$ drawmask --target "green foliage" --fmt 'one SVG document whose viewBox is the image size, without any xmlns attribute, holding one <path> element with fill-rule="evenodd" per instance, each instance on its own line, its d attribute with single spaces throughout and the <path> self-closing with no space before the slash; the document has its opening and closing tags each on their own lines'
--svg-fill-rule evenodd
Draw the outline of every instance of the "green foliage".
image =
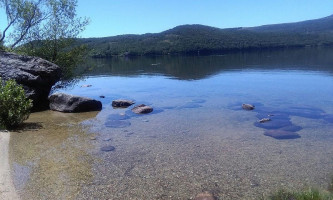
<svg viewBox="0 0 333 200">
<path fill-rule="evenodd" d="M 71 48 L 68 47 L 73 45 L 74 39 L 59 39 L 57 46 L 58 51 L 56 52 L 56 56 L 54 56 L 54 50 L 53 41 L 50 40 L 46 41 L 34 42 L 27 44 L 19 48 L 17 52 L 33 56 L 37 56 L 43 58 L 52 62 L 56 64 L 62 68 L 62 80 L 66 80 L 70 79 L 74 76 L 73 72 L 79 63 L 83 62 L 87 54 L 87 49 L 85 45 L 76 46 Z"/>
<path fill-rule="evenodd" d="M 281 190 L 274 194 L 268 197 L 268 200 L 333 200 L 333 196 L 330 194 L 326 192 L 320 191 L 316 189 L 312 189 L 310 188 L 309 190 L 300 192 L 294 192 L 283 190 Z"/>
<path fill-rule="evenodd" d="M 32 105 L 32 101 L 26 98 L 23 88 L 19 85 L 13 80 L 9 80 L 3 83 L 0 78 L 0 126 L 3 126 L 7 128 L 14 128 L 21 124 L 24 120 L 28 119 Z"/>
<path fill-rule="evenodd" d="M 20 46 L 14 50 L 19 53 L 43 58 L 57 64 L 58 65 L 63 68 L 64 78 L 70 77 L 73 70 L 82 59 L 85 54 L 85 48 L 82 44 L 73 48 L 73 42 L 80 32 L 84 30 L 89 21 L 89 19 L 77 17 L 76 12 L 77 0 L 0 0 L 0 10 L 2 8 L 6 11 L 7 19 L 7 27 L 2 32 L 2 37 L 0 37 L 0 42 L 5 41 L 12 47 Z M 10 33 L 7 39 L 6 32 Z"/>
</svg>

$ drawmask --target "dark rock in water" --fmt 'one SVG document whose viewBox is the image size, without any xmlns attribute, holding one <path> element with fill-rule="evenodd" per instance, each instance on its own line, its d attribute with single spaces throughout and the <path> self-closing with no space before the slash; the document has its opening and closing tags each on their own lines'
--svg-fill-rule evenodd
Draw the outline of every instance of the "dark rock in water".
<svg viewBox="0 0 333 200">
<path fill-rule="evenodd" d="M 112 151 L 116 150 L 115 149 L 115 147 L 113 146 L 105 146 L 101 148 L 101 151 L 107 152 Z"/>
<path fill-rule="evenodd" d="M 260 119 L 265 118 L 269 118 L 274 120 L 275 119 L 279 119 L 290 120 L 289 115 L 286 113 L 279 111 L 274 111 L 270 112 L 261 112 L 256 115 L 257 118 Z"/>
<path fill-rule="evenodd" d="M 126 108 L 134 104 L 135 102 L 130 100 L 126 100 L 118 99 L 120 100 L 116 100 L 112 101 L 112 107 L 117 108 Z"/>
<path fill-rule="evenodd" d="M 289 125 L 291 126 L 286 126 L 279 129 L 280 130 L 286 131 L 295 132 L 302 130 L 302 127 L 294 125 Z"/>
<path fill-rule="evenodd" d="M 102 95 L 98 97 L 102 98 L 106 98 L 105 97 L 104 95 Z"/>
<path fill-rule="evenodd" d="M 262 123 L 264 123 L 272 120 L 269 118 L 264 118 L 262 119 L 261 119 L 257 122 Z"/>
<path fill-rule="evenodd" d="M 265 123 L 256 122 L 253 124 L 257 127 L 263 128 L 266 129 L 277 129 L 288 126 L 292 125 L 291 121 L 287 120 L 283 120 L 277 119 L 276 120 L 272 120 Z"/>
<path fill-rule="evenodd" d="M 107 120 L 125 120 L 130 118 L 128 115 L 124 114 L 110 114 L 109 116 L 108 114 Z"/>
<path fill-rule="evenodd" d="M 49 97 L 50 105 L 50 109 L 53 110 L 63 112 L 83 112 L 96 111 L 100 111 L 102 108 L 102 103 L 99 101 L 92 99 L 84 97 L 75 96 L 67 94 L 61 93 L 55 93 L 57 94 L 53 94 Z"/>
<path fill-rule="evenodd" d="M 152 112 L 153 110 L 153 108 L 149 106 L 142 104 L 137 106 L 136 105 L 133 109 L 132 107 L 132 112 L 136 113 L 137 114 L 147 114 Z"/>
<path fill-rule="evenodd" d="M 124 120 L 107 120 L 104 125 L 109 128 L 122 128 L 130 126 L 132 124 L 128 121 Z"/>
<path fill-rule="evenodd" d="M 206 192 L 199 193 L 194 199 L 195 200 L 216 200 L 216 199 L 213 194 L 210 194 L 212 193 L 206 191 Z"/>
<path fill-rule="evenodd" d="M 251 110 L 255 109 L 255 106 L 250 104 L 242 104 L 242 108 L 245 110 Z"/>
<path fill-rule="evenodd" d="M 27 97 L 33 100 L 33 109 L 36 110 L 48 109 L 49 103 L 48 98 L 51 88 L 54 84 L 60 80 L 61 76 L 61 71 L 60 67 L 52 63 L 40 58 L 20 55 L 15 54 L 7 52 L 0 51 L 0 77 L 5 80 L 13 79 L 24 88 Z"/>
<path fill-rule="evenodd" d="M 300 138 L 300 135 L 294 132 L 281 130 L 267 130 L 264 134 L 265 136 L 269 136 L 274 138 L 277 139 L 295 139 Z"/>
</svg>

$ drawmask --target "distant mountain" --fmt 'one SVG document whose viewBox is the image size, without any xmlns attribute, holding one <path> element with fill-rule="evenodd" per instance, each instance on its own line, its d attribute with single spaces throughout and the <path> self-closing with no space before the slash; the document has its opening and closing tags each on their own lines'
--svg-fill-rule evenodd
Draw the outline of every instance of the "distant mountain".
<svg viewBox="0 0 333 200">
<path fill-rule="evenodd" d="M 91 56 L 96 57 L 106 57 L 124 55 L 154 55 L 177 54 L 212 54 L 221 53 L 229 51 L 234 51 L 258 49 L 287 48 L 296 47 L 319 46 L 333 46 L 333 15 L 324 18 L 293 23 L 258 26 L 259 27 L 247 27 L 223 29 L 201 25 L 186 25 L 178 26 L 172 29 L 159 33 L 151 33 L 140 35 L 123 35 L 111 37 L 78 39 L 78 45 L 84 44 L 87 45 Z"/>
<path fill-rule="evenodd" d="M 269 25 L 265 25 L 246 29 L 251 30 L 261 32 L 282 32 L 303 33 L 309 34 L 314 33 L 322 33 L 324 32 L 333 33 L 333 15 L 330 15 L 330 16 L 318 19 L 303 21 L 302 22 L 288 23 Z"/>
</svg>

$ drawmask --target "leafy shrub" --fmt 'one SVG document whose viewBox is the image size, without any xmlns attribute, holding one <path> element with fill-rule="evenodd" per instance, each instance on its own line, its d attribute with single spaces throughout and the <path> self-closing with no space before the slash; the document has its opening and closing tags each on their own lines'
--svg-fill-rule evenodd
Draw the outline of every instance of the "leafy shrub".
<svg viewBox="0 0 333 200">
<path fill-rule="evenodd" d="M 25 93 L 22 86 L 18 85 L 14 80 L 2 81 L 0 77 L 0 126 L 3 126 L 7 128 L 14 128 L 21 124 L 24 120 L 28 119 L 32 105 L 32 101 L 26 98 Z"/>
</svg>

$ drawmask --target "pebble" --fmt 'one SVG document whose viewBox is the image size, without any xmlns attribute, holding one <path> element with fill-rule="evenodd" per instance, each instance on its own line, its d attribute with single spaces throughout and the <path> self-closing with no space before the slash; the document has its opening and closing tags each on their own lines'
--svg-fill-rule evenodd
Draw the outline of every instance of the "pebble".
<svg viewBox="0 0 333 200">
<path fill-rule="evenodd" d="M 213 194 L 212 194 L 209 192 L 201 192 L 203 193 L 199 193 L 194 199 L 195 200 L 216 200 L 216 199 Z"/>
<path fill-rule="evenodd" d="M 115 149 L 115 147 L 113 146 L 105 146 L 101 148 L 101 151 L 107 152 L 112 151 L 116 150 Z"/>
</svg>

